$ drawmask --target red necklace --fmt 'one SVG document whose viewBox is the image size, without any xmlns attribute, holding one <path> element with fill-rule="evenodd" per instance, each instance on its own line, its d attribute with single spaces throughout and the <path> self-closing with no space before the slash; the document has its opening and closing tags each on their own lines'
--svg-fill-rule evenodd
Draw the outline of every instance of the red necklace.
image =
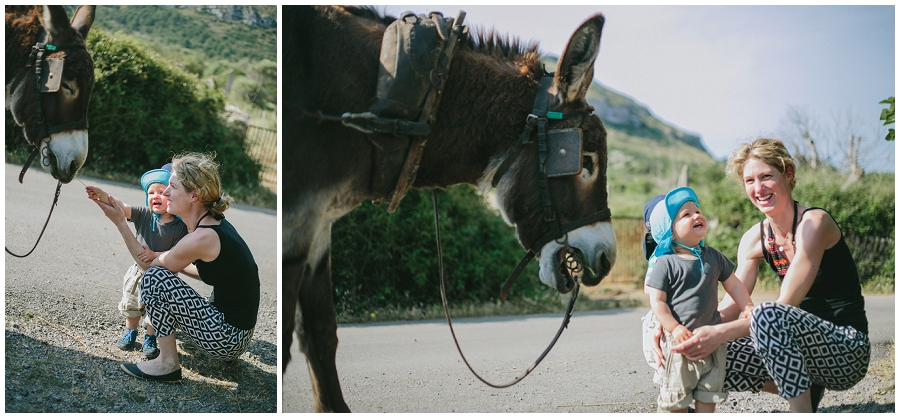
<svg viewBox="0 0 900 418">
<path fill-rule="evenodd" d="M 782 246 L 776 246 L 776 243 L 773 230 L 770 222 L 768 226 L 768 235 L 767 240 L 768 246 L 768 250 L 772 258 L 772 264 L 776 268 L 778 276 L 785 276 L 790 265 L 784 254 Z M 791 236 L 791 243 L 795 254 L 796 252 L 795 238 L 797 223 L 798 202 L 794 201 L 794 212 Z"/>
</svg>

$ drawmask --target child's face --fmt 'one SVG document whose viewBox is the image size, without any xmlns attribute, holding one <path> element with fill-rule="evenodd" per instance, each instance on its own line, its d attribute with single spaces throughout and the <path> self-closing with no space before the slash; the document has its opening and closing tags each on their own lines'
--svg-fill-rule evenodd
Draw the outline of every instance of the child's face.
<svg viewBox="0 0 900 418">
<path fill-rule="evenodd" d="M 705 236 L 707 231 L 707 220 L 693 201 L 688 201 L 682 205 L 677 213 L 673 222 L 672 231 L 673 239 L 681 244 L 689 246 L 697 246 Z"/>
<path fill-rule="evenodd" d="M 153 183 L 149 185 L 147 193 L 149 206 L 152 212 L 161 215 L 167 213 L 167 208 L 168 198 L 162 194 L 166 187 L 166 185 L 159 183 Z"/>
</svg>

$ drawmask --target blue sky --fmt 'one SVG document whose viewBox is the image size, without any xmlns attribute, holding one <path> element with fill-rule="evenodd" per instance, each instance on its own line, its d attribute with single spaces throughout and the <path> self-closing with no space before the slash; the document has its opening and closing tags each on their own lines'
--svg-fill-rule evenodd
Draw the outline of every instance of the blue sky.
<svg viewBox="0 0 900 418">
<path fill-rule="evenodd" d="M 658 118 L 685 131 L 697 134 L 714 157 L 723 159 L 741 142 L 764 136 L 784 138 L 792 126 L 786 121 L 789 108 L 805 111 L 826 135 L 843 138 L 845 130 L 863 137 L 863 167 L 870 171 L 894 171 L 894 144 L 884 141 L 887 130 L 878 119 L 883 106 L 878 102 L 895 94 L 895 6 L 470 6 L 376 6 L 395 16 L 409 9 L 419 14 L 436 9 L 449 17 L 464 9 L 468 26 L 493 28 L 524 40 L 539 40 L 542 52 L 560 55 L 573 31 L 593 13 L 603 13 L 606 19 L 594 76 L 604 86 L 625 95 L 645 106 Z M 822 143 L 828 153 L 837 157 L 845 147 L 843 143 Z"/>
</svg>

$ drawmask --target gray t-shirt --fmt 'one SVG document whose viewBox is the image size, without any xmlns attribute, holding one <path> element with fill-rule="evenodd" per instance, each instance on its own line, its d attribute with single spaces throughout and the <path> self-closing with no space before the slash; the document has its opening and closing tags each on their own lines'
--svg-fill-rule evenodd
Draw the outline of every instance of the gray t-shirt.
<svg viewBox="0 0 900 418">
<path fill-rule="evenodd" d="M 735 264 L 714 248 L 703 247 L 700 260 L 704 263 L 705 273 L 702 272 L 700 263 L 697 259 L 689 260 L 674 254 L 663 255 L 650 264 L 644 285 L 666 292 L 668 305 L 675 319 L 691 331 L 701 326 L 718 324 L 722 321 L 717 309 L 718 301 L 718 283 L 727 280 L 734 271 Z"/>
<path fill-rule="evenodd" d="M 148 207 L 136 206 L 131 206 L 131 220 L 135 226 L 136 233 L 135 235 L 138 242 L 155 252 L 161 252 L 170 250 L 182 237 L 186 236 L 188 232 L 185 224 L 177 217 L 172 221 L 165 223 L 158 221 L 153 215 L 152 211 Z M 156 226 L 155 231 L 150 230 L 155 222 Z"/>
</svg>

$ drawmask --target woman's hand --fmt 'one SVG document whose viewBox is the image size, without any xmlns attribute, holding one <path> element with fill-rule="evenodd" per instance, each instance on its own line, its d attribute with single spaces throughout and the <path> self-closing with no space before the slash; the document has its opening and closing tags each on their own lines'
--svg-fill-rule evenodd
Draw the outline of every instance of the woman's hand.
<svg viewBox="0 0 900 418">
<path fill-rule="evenodd" d="M 117 223 L 126 221 L 126 216 L 125 211 L 120 201 L 119 201 L 109 194 L 107 197 L 110 204 L 105 204 L 99 199 L 94 201 L 97 205 L 112 222 Z"/>
<path fill-rule="evenodd" d="M 142 250 L 137 254 L 138 258 L 145 263 L 149 264 L 150 263 L 157 258 L 160 253 L 155 252 L 147 248 L 146 246 L 142 246 Z"/>
<path fill-rule="evenodd" d="M 705 358 L 712 354 L 721 344 L 728 340 L 721 340 L 721 335 L 715 326 L 703 326 L 694 330 L 692 335 L 688 339 L 672 348 L 672 352 L 682 354 L 691 361 L 697 361 Z"/>
</svg>

